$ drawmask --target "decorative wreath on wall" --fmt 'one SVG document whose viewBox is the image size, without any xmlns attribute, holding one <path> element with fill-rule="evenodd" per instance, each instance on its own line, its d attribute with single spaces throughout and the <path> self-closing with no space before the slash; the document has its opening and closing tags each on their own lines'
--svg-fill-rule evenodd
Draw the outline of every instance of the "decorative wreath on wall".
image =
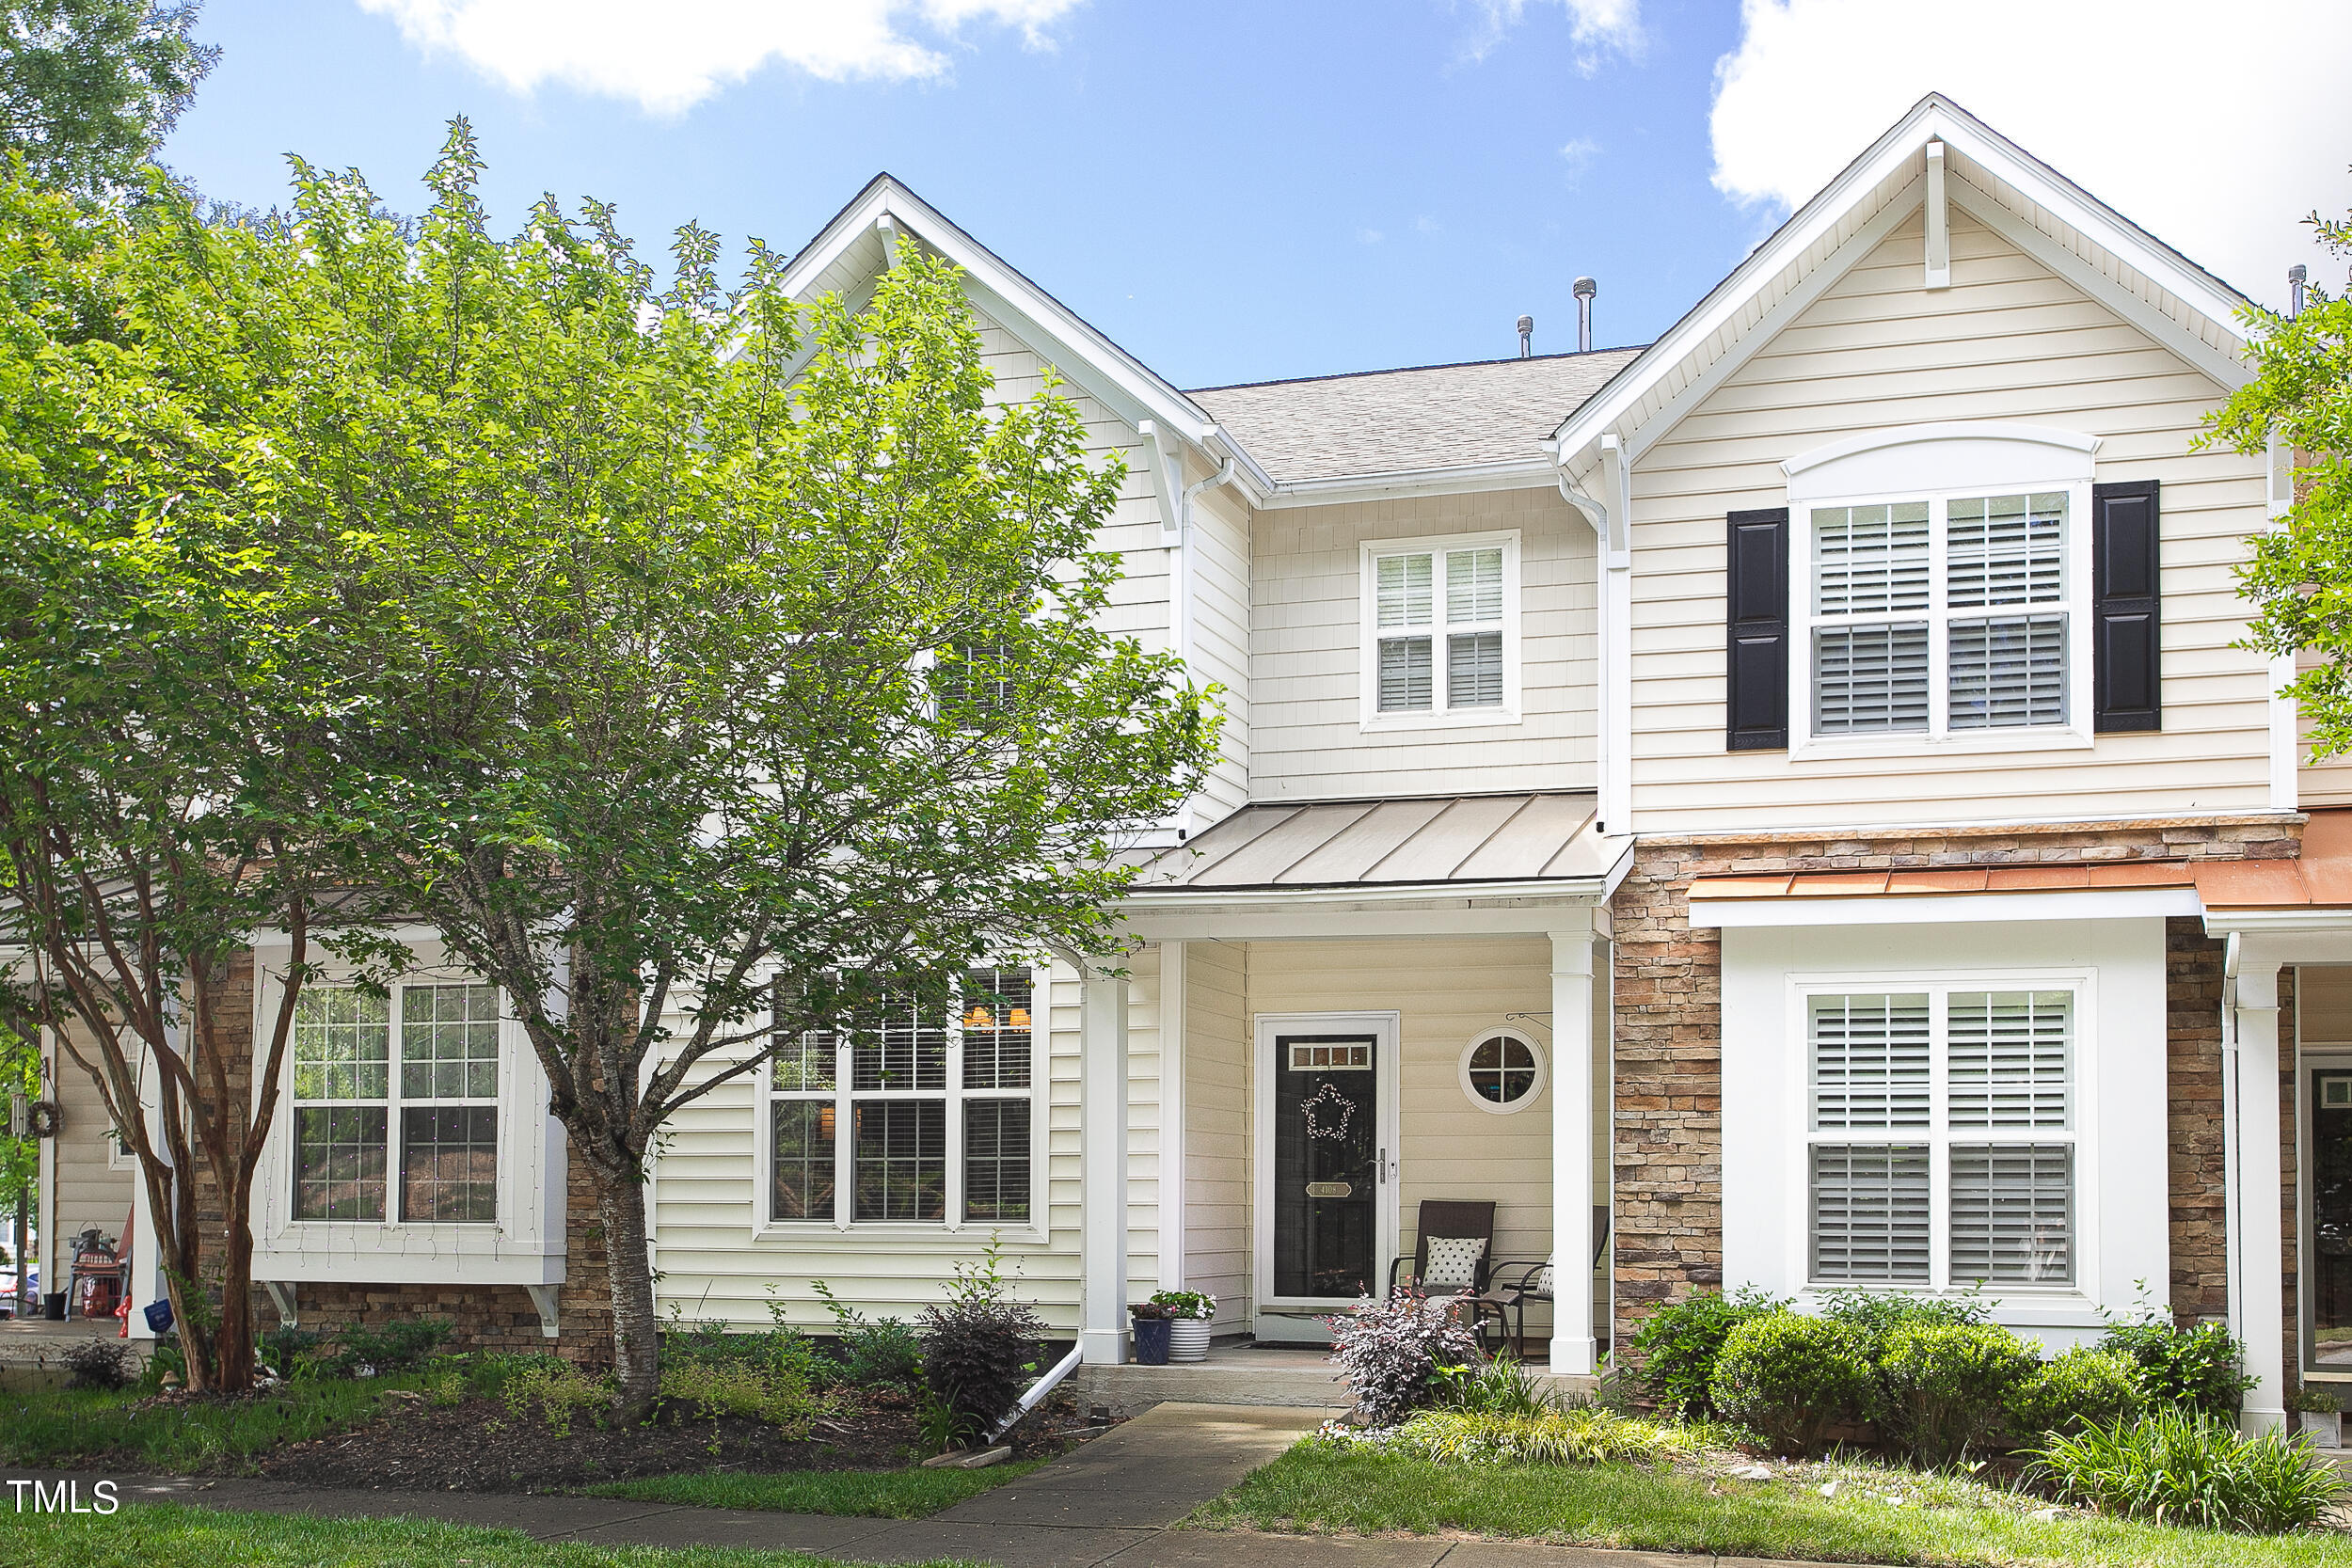
<svg viewBox="0 0 2352 1568">
<path fill-rule="evenodd" d="M 1305 1118 L 1307 1135 L 1311 1138 L 1342 1138 L 1346 1133 L 1355 1104 L 1335 1084 L 1326 1082 L 1315 1094 L 1303 1101 L 1300 1107 Z"/>
<path fill-rule="evenodd" d="M 51 1138 L 56 1136 L 61 1124 L 59 1109 L 56 1102 L 42 1101 L 32 1102 L 28 1108 L 28 1124 L 33 1136 L 37 1138 Z"/>
</svg>

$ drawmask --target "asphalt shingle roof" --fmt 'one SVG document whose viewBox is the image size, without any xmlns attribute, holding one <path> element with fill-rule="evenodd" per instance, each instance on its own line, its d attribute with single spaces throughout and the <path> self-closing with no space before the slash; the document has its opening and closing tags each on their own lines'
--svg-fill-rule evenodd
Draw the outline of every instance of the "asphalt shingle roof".
<svg viewBox="0 0 2352 1568">
<path fill-rule="evenodd" d="M 1565 418 L 1642 351 L 1631 348 L 1418 368 L 1191 390 L 1186 394 L 1230 432 L 1279 483 L 1542 459 L 1542 445 Z"/>
</svg>

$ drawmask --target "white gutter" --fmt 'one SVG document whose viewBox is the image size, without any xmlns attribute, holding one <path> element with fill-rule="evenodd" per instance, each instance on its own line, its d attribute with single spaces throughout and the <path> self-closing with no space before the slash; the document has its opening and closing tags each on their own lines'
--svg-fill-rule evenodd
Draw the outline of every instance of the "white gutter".
<svg viewBox="0 0 2352 1568">
<path fill-rule="evenodd" d="M 1013 1410 L 998 1421 L 989 1433 L 989 1441 L 993 1444 L 1029 1413 L 1082 1362 L 1082 1344 L 1074 1344 L 1064 1358 L 1037 1381 L 1021 1398 Z"/>
<path fill-rule="evenodd" d="M 1152 420 L 1145 420 L 1136 428 L 1152 451 L 1154 484 L 1161 510 L 1161 546 L 1168 551 L 1168 647 L 1189 676 L 1194 643 L 1196 554 L 1191 548 L 1193 499 L 1204 489 L 1234 483 L 1241 473 L 1241 452 L 1212 424 L 1203 434 L 1201 450 L 1213 458 L 1222 454 L 1221 467 L 1189 487 L 1184 484 L 1183 440 Z M 1189 837 L 1194 805 L 1188 799 L 1179 810 L 1176 825 L 1180 837 Z"/>
</svg>

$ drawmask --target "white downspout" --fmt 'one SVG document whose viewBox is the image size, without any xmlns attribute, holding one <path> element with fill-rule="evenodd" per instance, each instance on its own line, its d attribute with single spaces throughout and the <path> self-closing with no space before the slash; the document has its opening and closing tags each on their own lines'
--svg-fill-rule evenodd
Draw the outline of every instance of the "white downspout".
<svg viewBox="0 0 2352 1568">
<path fill-rule="evenodd" d="M 2237 983 L 2242 934 L 2232 930 L 2225 939 L 2224 979 L 2220 1006 L 2222 1114 L 2224 1139 L 2225 1282 L 2227 1327 L 2243 1342 L 2250 1343 L 2246 1335 L 2244 1276 L 2241 1164 L 2238 1103 L 2239 1051 L 2236 1012 Z"/>
<path fill-rule="evenodd" d="M 1561 496 L 1593 529 L 1596 545 L 1596 641 L 1597 645 L 1596 736 L 1597 816 L 1602 830 L 1614 835 L 1630 832 L 1630 768 L 1625 741 L 1630 731 L 1629 701 L 1621 701 L 1620 688 L 1627 686 L 1626 644 L 1621 634 L 1629 624 L 1630 589 L 1629 550 L 1623 547 L 1620 497 L 1629 489 L 1627 454 L 1615 436 L 1604 436 L 1602 488 L 1618 492 L 1602 500 L 1577 490 L 1557 451 L 1553 453 L 1561 467 L 1556 479 Z"/>
<path fill-rule="evenodd" d="M 2292 812 L 2299 809 L 2299 741 L 2296 707 L 2293 701 L 2279 694 L 2296 675 L 2295 657 L 2288 655 L 2271 658 L 2265 671 L 2269 692 L 2270 801 L 2273 811 Z M 2265 451 L 2267 520 L 2274 531 L 2282 529 L 2293 507 L 2292 468 L 2274 431 L 2266 439 Z"/>
</svg>

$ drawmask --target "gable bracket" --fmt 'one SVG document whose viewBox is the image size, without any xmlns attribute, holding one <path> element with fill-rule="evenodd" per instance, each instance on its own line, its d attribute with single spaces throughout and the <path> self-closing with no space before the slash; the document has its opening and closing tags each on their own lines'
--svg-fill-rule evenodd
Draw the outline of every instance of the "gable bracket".
<svg viewBox="0 0 2352 1568">
<path fill-rule="evenodd" d="M 1925 289 L 1941 290 L 1950 285 L 1950 263 L 1948 220 L 1946 194 L 1945 143 L 1940 139 L 1931 139 L 1926 146 L 1925 257 Z"/>
</svg>

